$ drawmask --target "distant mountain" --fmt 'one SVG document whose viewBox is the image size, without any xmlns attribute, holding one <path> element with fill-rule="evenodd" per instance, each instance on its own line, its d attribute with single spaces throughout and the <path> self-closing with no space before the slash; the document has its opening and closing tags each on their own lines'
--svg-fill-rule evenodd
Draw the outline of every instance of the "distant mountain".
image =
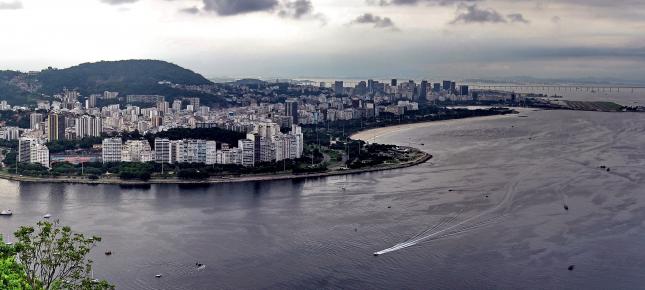
<svg viewBox="0 0 645 290">
<path fill-rule="evenodd" d="M 62 92 L 64 88 L 77 90 L 84 96 L 105 91 L 116 91 L 122 95 L 135 94 L 155 94 L 167 96 L 171 99 L 179 96 L 216 97 L 202 93 L 190 92 L 159 83 L 163 81 L 175 84 L 190 85 L 204 85 L 213 83 L 201 75 L 189 70 L 168 62 L 156 60 L 124 60 L 122 61 L 104 61 L 93 63 L 86 63 L 63 69 L 48 68 L 40 72 L 26 74 L 17 72 L 6 71 L 0 72 L 0 99 L 12 101 L 17 105 L 21 99 L 26 103 L 33 100 L 34 95 L 38 96 L 42 94 L 51 95 Z M 29 99 L 24 96 L 31 96 Z"/>
</svg>

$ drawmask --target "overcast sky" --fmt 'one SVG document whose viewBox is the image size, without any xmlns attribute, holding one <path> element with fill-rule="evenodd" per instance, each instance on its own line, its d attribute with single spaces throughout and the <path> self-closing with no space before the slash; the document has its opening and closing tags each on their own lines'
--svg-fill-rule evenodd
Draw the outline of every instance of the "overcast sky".
<svg viewBox="0 0 645 290">
<path fill-rule="evenodd" d="M 39 70 L 50 65 L 61 68 L 84 62 L 141 58 L 168 60 L 210 77 L 324 77 L 479 78 L 512 76 L 559 77 L 608 77 L 645 81 L 645 0 L 553 0 L 547 1 L 511 0 L 167 0 L 0 0 L 0 69 Z"/>
</svg>

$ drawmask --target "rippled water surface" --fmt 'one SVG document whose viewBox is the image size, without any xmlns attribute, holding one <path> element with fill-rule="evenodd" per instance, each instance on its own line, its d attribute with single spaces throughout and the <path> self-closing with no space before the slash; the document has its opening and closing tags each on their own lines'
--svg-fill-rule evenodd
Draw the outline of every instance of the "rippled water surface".
<svg viewBox="0 0 645 290">
<path fill-rule="evenodd" d="M 14 217 L 0 219 L 0 230 L 6 237 L 20 225 L 35 223 L 45 212 L 78 230 L 99 235 L 105 238 L 95 252 L 95 276 L 111 280 L 120 289 L 423 289 L 453 289 L 466 288 L 489 289 L 623 289 L 643 288 L 645 257 L 645 114 L 550 111 L 528 111 L 519 116 L 443 122 L 378 136 L 381 143 L 415 144 L 436 156 L 430 162 L 412 168 L 383 172 L 306 180 L 216 185 L 207 187 L 153 186 L 146 188 L 129 188 L 110 186 L 35 184 L 0 181 L 0 208 L 13 208 Z M 372 253 L 395 245 L 451 217 L 450 226 L 465 222 L 454 235 L 439 239 L 425 240 L 414 246 L 376 257 Z M 200 270 L 194 266 L 197 261 L 207 266 Z M 111 257 L 102 255 L 108 249 L 114 253 Z M 610 167 L 610 172 L 600 169 L 601 164 Z M 165 275 L 160 280 L 153 276 L 158 273 Z"/>
</svg>

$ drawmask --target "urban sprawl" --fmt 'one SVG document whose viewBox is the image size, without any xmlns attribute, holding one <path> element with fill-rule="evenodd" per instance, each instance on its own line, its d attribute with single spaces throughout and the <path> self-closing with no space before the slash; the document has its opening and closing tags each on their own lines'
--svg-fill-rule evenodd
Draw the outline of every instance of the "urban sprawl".
<svg viewBox="0 0 645 290">
<path fill-rule="evenodd" d="M 19 140 L 17 163 L 38 163 L 49 168 L 52 162 L 69 162 L 75 164 L 86 162 L 133 162 L 235 164 L 251 168 L 257 163 L 301 158 L 305 144 L 301 125 L 312 125 L 335 121 L 375 117 L 383 113 L 398 115 L 419 109 L 419 104 L 424 102 L 469 101 L 476 100 L 503 101 L 517 98 L 514 94 L 496 91 L 471 90 L 465 85 L 458 86 L 452 81 L 437 83 L 408 81 L 402 82 L 394 79 L 388 82 L 362 81 L 350 87 L 342 81 L 336 81 L 329 85 L 325 83 L 268 83 L 256 80 L 244 80 L 226 84 L 191 86 L 161 82 L 161 84 L 186 90 L 224 96 L 231 105 L 225 107 L 200 105 L 200 97 L 182 97 L 169 100 L 159 95 L 132 95 L 122 96 L 117 92 L 106 91 L 102 93 L 83 96 L 76 90 L 65 90 L 59 94 L 44 97 L 35 107 L 10 106 L 5 100 L 0 103 L 0 110 L 29 111 L 29 128 L 6 126 L 0 127 L 0 137 L 5 140 Z M 124 140 L 119 136 L 125 132 L 156 133 L 166 131 L 173 128 L 220 128 L 246 134 L 246 139 L 239 140 L 237 144 L 218 143 L 212 140 L 155 138 L 153 143 L 146 140 Z M 89 137 L 103 137 L 102 141 L 87 150 L 50 154 L 47 144 L 54 141 L 83 139 Z M 99 107 L 99 103 L 107 104 Z"/>
</svg>

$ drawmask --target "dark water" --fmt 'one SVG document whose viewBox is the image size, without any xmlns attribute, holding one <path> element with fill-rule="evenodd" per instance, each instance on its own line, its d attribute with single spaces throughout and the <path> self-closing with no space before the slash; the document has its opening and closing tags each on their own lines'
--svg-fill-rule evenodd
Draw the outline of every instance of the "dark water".
<svg viewBox="0 0 645 290">
<path fill-rule="evenodd" d="M 46 212 L 77 230 L 100 235 L 105 239 L 96 250 L 95 276 L 109 279 L 121 289 L 522 289 L 645 289 L 645 114 L 542 111 L 524 113 L 528 118 L 513 116 L 487 120 L 467 120 L 435 124 L 378 137 L 380 142 L 424 143 L 423 148 L 436 156 L 430 163 L 402 170 L 300 181 L 284 181 L 220 185 L 206 187 L 152 186 L 148 188 L 123 188 L 116 186 L 29 184 L 0 181 L 0 208 L 13 208 L 14 217 L 0 219 L 0 231 L 7 236 L 20 225 L 34 223 Z M 394 245 L 456 213 L 461 213 L 453 223 L 471 219 L 468 223 L 475 225 L 487 216 L 503 216 L 494 223 L 446 238 L 432 241 L 377 257 L 371 254 Z M 194 265 L 198 261 L 207 267 L 198 271 Z M 611 172 L 600 170 L 599 165 L 609 165 Z M 114 251 L 108 258 L 102 254 L 106 249 Z M 160 280 L 153 276 L 158 273 L 165 275 Z"/>
</svg>

